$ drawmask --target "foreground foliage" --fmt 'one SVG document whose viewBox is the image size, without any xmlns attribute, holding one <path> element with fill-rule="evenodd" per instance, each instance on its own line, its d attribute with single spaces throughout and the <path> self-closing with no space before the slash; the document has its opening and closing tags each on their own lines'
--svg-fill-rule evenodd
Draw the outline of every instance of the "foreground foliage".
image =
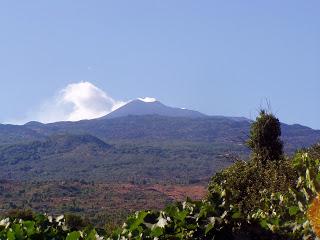
<svg viewBox="0 0 320 240">
<path fill-rule="evenodd" d="M 0 239 L 66 239 L 70 240 L 77 239 L 315 239 L 319 228 L 318 215 L 320 207 L 317 197 L 320 186 L 320 175 L 319 168 L 320 160 L 317 156 L 319 145 L 309 150 L 298 152 L 292 160 L 283 164 L 291 167 L 291 176 L 296 176 L 295 181 L 285 175 L 279 175 L 279 179 L 275 182 L 272 170 L 267 170 L 271 179 L 269 185 L 267 184 L 257 192 L 254 184 L 248 187 L 247 192 L 258 196 L 247 197 L 238 190 L 245 185 L 245 178 L 254 172 L 251 168 L 257 170 L 257 166 L 253 166 L 249 163 L 240 162 L 214 176 L 209 188 L 210 192 L 208 200 L 198 201 L 188 201 L 169 206 L 162 211 L 141 211 L 129 217 L 123 226 L 109 234 L 104 231 L 95 230 L 90 225 L 86 227 L 77 219 L 70 220 L 66 217 L 62 216 L 54 218 L 46 215 L 38 215 L 30 217 L 18 215 L 2 219 L 0 223 Z M 286 178 L 290 180 L 277 192 L 272 192 L 278 184 Z M 280 165 L 278 169 L 272 169 L 276 172 L 284 170 Z M 243 171 L 243 179 L 239 176 L 239 171 Z M 236 179 L 240 180 L 237 186 Z M 264 185 L 257 184 L 258 188 Z"/>
<path fill-rule="evenodd" d="M 41 239 L 72 240 L 80 239 L 89 240 L 95 240 L 100 238 L 95 229 L 90 226 L 85 227 L 83 230 L 75 230 L 67 224 L 66 218 L 62 215 L 55 218 L 51 216 L 43 215 L 36 215 L 29 220 L 25 219 L 17 218 L 5 218 L 0 221 L 0 239 L 16 240 L 29 239 Z"/>
</svg>

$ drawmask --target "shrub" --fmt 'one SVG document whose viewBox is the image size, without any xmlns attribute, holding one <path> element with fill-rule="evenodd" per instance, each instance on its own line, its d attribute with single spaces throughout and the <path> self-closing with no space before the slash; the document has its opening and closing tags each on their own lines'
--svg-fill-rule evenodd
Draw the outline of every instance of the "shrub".
<svg viewBox="0 0 320 240">
<path fill-rule="evenodd" d="M 213 176 L 207 190 L 209 191 L 208 198 L 210 201 L 214 200 L 212 196 L 217 190 L 217 188 L 224 189 L 219 191 L 225 191 L 227 204 L 237 204 L 240 212 L 244 214 L 248 214 L 255 209 L 263 207 L 261 202 L 260 193 L 262 191 L 269 194 L 276 192 L 286 193 L 290 187 L 294 185 L 297 178 L 297 174 L 290 163 L 290 160 L 286 159 L 279 163 L 269 162 L 263 166 L 254 161 L 244 162 L 246 161 L 239 161 L 222 171 Z"/>
<path fill-rule="evenodd" d="M 5 215 L 8 217 L 12 218 L 16 218 L 24 220 L 33 220 L 35 216 L 31 209 L 23 210 L 14 209 L 10 211 Z"/>
<path fill-rule="evenodd" d="M 252 123 L 250 131 L 250 137 L 247 144 L 251 149 L 253 154 L 253 158 L 259 161 L 264 165 L 269 161 L 277 161 L 283 159 L 283 144 L 280 139 L 281 133 L 281 129 L 280 122 L 273 114 L 269 113 L 268 114 L 265 110 L 261 110 L 259 115 L 256 119 L 256 121 Z"/>
<path fill-rule="evenodd" d="M 66 214 L 65 217 L 65 221 L 66 225 L 70 230 L 74 231 L 78 231 L 84 229 L 86 226 L 91 225 L 89 221 L 90 220 L 84 219 L 80 216 L 73 214 Z"/>
</svg>

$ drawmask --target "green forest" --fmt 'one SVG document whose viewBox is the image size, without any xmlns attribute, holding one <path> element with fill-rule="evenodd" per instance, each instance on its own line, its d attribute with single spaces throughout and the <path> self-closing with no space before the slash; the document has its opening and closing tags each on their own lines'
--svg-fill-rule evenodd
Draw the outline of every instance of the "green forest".
<svg viewBox="0 0 320 240">
<path fill-rule="evenodd" d="M 57 216 L 36 213 L 24 209 L 12 211 L 0 218 L 0 239 L 18 240 L 27 239 L 59 239 L 73 240 L 84 239 L 88 240 L 105 239 L 158 239 L 250 239 L 316 239 L 320 234 L 320 199 L 318 195 L 320 188 L 320 143 L 312 147 L 298 150 L 291 156 L 284 154 L 280 123 L 272 113 L 262 110 L 251 126 L 249 139 L 247 145 L 251 151 L 249 159 L 235 158 L 233 164 L 217 173 L 212 177 L 208 185 L 207 196 L 198 202 L 191 199 L 166 206 L 162 211 L 147 210 L 139 211 L 129 216 L 123 224 L 118 226 L 106 223 L 104 228 L 95 227 L 87 220 L 75 215 L 66 214 Z"/>
</svg>

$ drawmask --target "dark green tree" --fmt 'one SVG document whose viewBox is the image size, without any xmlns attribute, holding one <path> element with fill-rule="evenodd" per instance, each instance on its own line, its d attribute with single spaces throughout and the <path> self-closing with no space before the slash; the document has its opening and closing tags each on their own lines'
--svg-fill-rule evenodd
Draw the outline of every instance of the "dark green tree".
<svg viewBox="0 0 320 240">
<path fill-rule="evenodd" d="M 283 159 L 283 144 L 280 138 L 281 134 L 281 129 L 280 122 L 273 114 L 269 113 L 264 110 L 261 110 L 259 115 L 256 119 L 256 121 L 252 123 L 250 131 L 250 137 L 247 143 L 247 145 L 251 148 L 254 159 L 259 161 L 264 165 L 269 161 L 277 161 Z"/>
</svg>

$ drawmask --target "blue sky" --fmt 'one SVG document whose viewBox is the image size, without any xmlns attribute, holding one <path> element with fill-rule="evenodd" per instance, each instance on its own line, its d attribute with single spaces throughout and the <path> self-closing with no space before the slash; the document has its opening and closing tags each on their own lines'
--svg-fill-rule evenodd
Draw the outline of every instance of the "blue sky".
<svg viewBox="0 0 320 240">
<path fill-rule="evenodd" d="M 283 122 L 303 124 L 320 130 L 320 113 L 319 108 L 320 92 L 320 0 L 302 1 L 289 0 L 253 1 L 190 1 L 186 0 L 144 1 L 66 0 L 44 1 L 28 1 L 1 1 L 0 6 L 0 90 L 0 122 L 16 121 L 26 119 L 37 119 L 39 109 L 47 108 L 47 114 L 60 91 L 75 83 L 86 81 L 97 87 L 98 94 L 102 90 L 116 101 L 127 101 L 134 98 L 147 96 L 154 97 L 168 105 L 189 108 L 213 115 L 245 116 L 251 118 L 255 117 L 258 109 L 267 99 L 271 102 L 272 110 Z"/>
</svg>

